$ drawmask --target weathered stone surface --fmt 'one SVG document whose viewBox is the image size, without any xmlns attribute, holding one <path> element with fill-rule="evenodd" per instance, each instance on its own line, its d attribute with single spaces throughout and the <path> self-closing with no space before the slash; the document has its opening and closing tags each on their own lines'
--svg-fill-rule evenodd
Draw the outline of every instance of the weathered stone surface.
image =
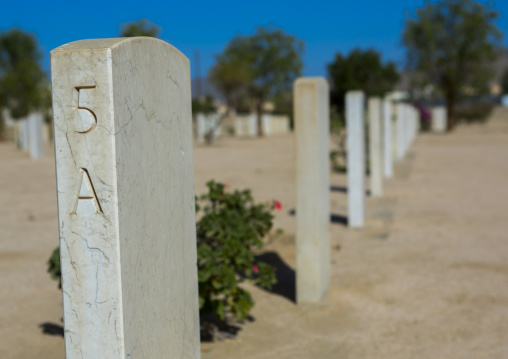
<svg viewBox="0 0 508 359">
<path fill-rule="evenodd" d="M 371 195 L 377 197 L 383 195 L 383 154 L 384 150 L 383 146 L 382 127 L 382 120 L 381 111 L 382 113 L 381 99 L 376 97 L 377 98 L 370 98 L 368 103 L 369 123 L 369 139 L 370 179 L 370 183 Z"/>
<path fill-rule="evenodd" d="M 383 164 L 384 176 L 387 178 L 391 178 L 393 175 L 393 143 L 392 136 L 393 132 L 392 109 L 392 103 L 389 99 L 385 98 L 383 101 L 383 137 L 384 135 L 383 145 L 384 149 L 383 154 Z"/>
<path fill-rule="evenodd" d="M 319 303 L 328 290 L 330 279 L 330 197 L 329 190 L 330 186 L 329 171 L 329 91 L 328 84 L 324 78 L 299 78 L 294 85 L 294 105 L 296 148 L 296 186 L 297 190 L 296 225 L 296 245 L 297 249 L 296 262 L 297 277 L 296 290 L 296 298 L 298 303 Z"/>
<path fill-rule="evenodd" d="M 66 44 L 52 51 L 51 58 L 56 162 L 63 291 L 66 358 L 199 358 L 199 327 L 193 175 L 191 97 L 189 61 L 173 46 L 153 38 L 85 40 Z"/>
<path fill-rule="evenodd" d="M 28 146 L 31 158 L 36 159 L 44 155 L 44 148 L 43 123 L 43 115 L 40 113 L 33 113 L 28 116 L 26 121 L 28 142 Z"/>
<path fill-rule="evenodd" d="M 397 147 L 396 145 L 397 153 L 397 160 L 400 160 L 404 158 L 406 152 L 407 138 L 407 133 L 406 126 L 407 128 L 406 108 L 406 104 L 402 103 L 398 103 L 396 107 L 396 133 Z"/>
<path fill-rule="evenodd" d="M 438 133 L 445 133 L 447 130 L 447 111 L 445 107 L 444 106 L 441 106 L 437 107 L 433 107 L 432 110 L 432 118 L 431 122 L 432 126 L 431 127 L 433 132 Z"/>
<path fill-rule="evenodd" d="M 347 162 L 348 184 L 348 211 L 349 209 L 348 223 L 349 227 L 363 227 L 365 219 L 365 134 L 364 111 L 364 95 L 362 91 L 351 91 L 346 94 L 346 114 L 347 136 Z"/>
</svg>

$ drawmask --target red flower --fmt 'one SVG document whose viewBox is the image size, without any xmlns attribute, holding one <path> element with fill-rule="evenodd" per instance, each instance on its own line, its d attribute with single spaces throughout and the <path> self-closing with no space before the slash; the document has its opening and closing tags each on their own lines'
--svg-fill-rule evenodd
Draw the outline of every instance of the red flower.
<svg viewBox="0 0 508 359">
<path fill-rule="evenodd" d="M 282 210 L 282 206 L 281 202 L 277 201 L 275 201 L 274 204 L 274 209 L 278 211 Z"/>
<path fill-rule="evenodd" d="M 253 271 L 256 273 L 258 273 L 259 269 L 257 265 L 253 265 Z"/>
</svg>

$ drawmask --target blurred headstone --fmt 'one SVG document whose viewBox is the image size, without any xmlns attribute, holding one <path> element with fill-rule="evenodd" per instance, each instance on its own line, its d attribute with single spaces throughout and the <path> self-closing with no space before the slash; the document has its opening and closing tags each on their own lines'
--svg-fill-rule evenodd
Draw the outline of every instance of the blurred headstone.
<svg viewBox="0 0 508 359">
<path fill-rule="evenodd" d="M 364 93 L 361 91 L 350 91 L 346 93 L 346 115 L 347 137 L 347 163 L 348 185 L 348 223 L 349 227 L 358 228 L 364 226 L 365 216 L 365 134 L 364 107 Z"/>
<path fill-rule="evenodd" d="M 407 132 L 406 128 L 407 124 L 407 120 L 406 113 L 407 115 L 406 107 L 405 103 L 399 102 L 396 107 L 396 128 L 397 150 L 397 160 L 401 160 L 404 158 L 406 149 L 406 140 Z"/>
<path fill-rule="evenodd" d="M 382 111 L 382 103 L 380 98 L 376 97 L 374 98 L 370 98 L 368 102 L 369 126 L 369 135 L 370 181 L 370 185 L 371 195 L 377 197 L 383 195 L 383 154 Z"/>
<path fill-rule="evenodd" d="M 44 154 L 44 147 L 43 122 L 43 115 L 39 113 L 33 113 L 29 115 L 27 121 L 28 145 L 31 159 L 36 159 L 40 157 Z"/>
<path fill-rule="evenodd" d="M 385 98 L 383 101 L 383 134 L 384 138 L 383 143 L 384 149 L 383 154 L 383 158 L 384 176 L 387 178 L 391 178 L 393 175 L 393 148 L 392 135 L 393 131 L 392 120 L 392 103 L 389 99 Z"/>
<path fill-rule="evenodd" d="M 329 173 L 330 169 L 329 160 L 329 89 L 327 81 L 323 78 L 298 78 L 294 84 L 294 109 L 296 149 L 296 186 L 297 190 L 296 221 L 296 297 L 297 303 L 319 303 L 328 290 L 330 279 L 330 184 Z"/>
<path fill-rule="evenodd" d="M 432 127 L 432 132 L 439 133 L 445 133 L 447 130 L 447 111 L 445 107 L 444 106 L 440 106 L 438 107 L 433 107 L 432 110 L 432 124 L 431 129 Z"/>
</svg>

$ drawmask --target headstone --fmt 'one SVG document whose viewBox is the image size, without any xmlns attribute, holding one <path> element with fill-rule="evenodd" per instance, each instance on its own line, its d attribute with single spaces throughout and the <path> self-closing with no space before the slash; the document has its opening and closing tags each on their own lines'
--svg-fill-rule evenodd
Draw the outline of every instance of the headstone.
<svg viewBox="0 0 508 359">
<path fill-rule="evenodd" d="M 205 137 L 210 133 L 213 138 L 217 138 L 221 136 L 220 116 L 218 113 L 206 114 L 198 113 L 196 116 L 196 139 L 199 144 L 205 142 Z"/>
<path fill-rule="evenodd" d="M 327 81 L 323 78 L 300 78 L 295 81 L 294 88 L 294 110 L 296 149 L 296 184 L 297 190 L 296 223 L 296 267 L 297 271 L 296 296 L 297 303 L 317 303 L 321 301 L 328 290 L 330 279 L 330 215 L 329 144 L 329 90 Z"/>
<path fill-rule="evenodd" d="M 350 91 L 346 93 L 346 115 L 347 137 L 347 163 L 348 185 L 348 223 L 349 227 L 358 228 L 364 226 L 365 216 L 365 182 L 364 178 L 365 172 L 365 135 L 364 112 L 364 95 L 362 91 Z"/>
<path fill-rule="evenodd" d="M 51 60 L 56 162 L 66 355 L 66 359 L 89 358 L 200 358 L 193 162 L 191 97 L 189 61 L 175 48 L 161 40 L 144 37 L 76 41 L 51 51 Z"/>
<path fill-rule="evenodd" d="M 264 136 L 268 136 L 272 135 L 274 131 L 273 130 L 272 118 L 271 114 L 263 114 L 262 116 L 262 120 L 263 132 Z"/>
<path fill-rule="evenodd" d="M 405 112 L 406 119 L 405 134 L 405 152 L 407 153 L 412 143 L 412 128 L 414 116 L 413 113 L 413 107 L 410 105 L 406 105 Z"/>
<path fill-rule="evenodd" d="M 375 197 L 382 196 L 383 192 L 383 148 L 382 125 L 382 120 L 381 111 L 382 113 L 381 99 L 376 97 L 377 98 L 370 98 L 368 103 L 369 125 L 369 137 L 370 179 L 370 183 L 371 195 Z"/>
<path fill-rule="evenodd" d="M 441 106 L 437 107 L 433 107 L 432 110 L 432 131 L 436 133 L 445 133 L 447 130 L 447 111 L 445 107 L 444 106 Z"/>
<path fill-rule="evenodd" d="M 392 120 L 392 103 L 389 99 L 385 98 L 383 101 L 383 132 L 384 138 L 383 142 L 384 148 L 383 154 L 384 176 L 387 178 L 391 178 L 393 175 L 393 150 L 392 135 L 393 131 Z"/>
<path fill-rule="evenodd" d="M 397 151 L 397 160 L 401 160 L 405 157 L 406 143 L 406 124 L 407 120 L 406 115 L 406 105 L 403 103 L 398 103 L 396 108 L 396 112 L 397 118 L 396 123 L 397 129 L 396 127 Z"/>
<path fill-rule="evenodd" d="M 501 103 L 503 107 L 508 107 L 508 95 L 505 94 L 501 96 Z"/>
<path fill-rule="evenodd" d="M 29 150 L 28 129 L 28 120 L 27 118 L 23 118 L 19 120 L 19 129 L 20 127 L 19 134 L 19 147 L 21 151 L 25 151 Z"/>
<path fill-rule="evenodd" d="M 43 125 L 43 115 L 39 113 L 33 113 L 29 115 L 27 121 L 28 145 L 31 159 L 36 159 L 40 157 L 44 154 Z"/>
<path fill-rule="evenodd" d="M 256 114 L 249 114 L 247 115 L 236 115 L 234 120 L 235 132 L 235 136 L 240 137 L 250 137 L 254 138 L 258 136 L 257 118 Z"/>
<path fill-rule="evenodd" d="M 199 112 L 196 116 L 196 139 L 198 143 L 203 143 L 205 139 L 206 130 L 205 119 L 205 115 Z"/>
</svg>

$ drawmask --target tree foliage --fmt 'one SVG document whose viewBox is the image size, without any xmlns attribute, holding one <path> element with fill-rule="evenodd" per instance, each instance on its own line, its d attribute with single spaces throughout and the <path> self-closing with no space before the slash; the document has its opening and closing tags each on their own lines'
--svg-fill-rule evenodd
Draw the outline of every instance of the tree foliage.
<svg viewBox="0 0 508 359">
<path fill-rule="evenodd" d="M 508 94 L 508 69 L 506 70 L 505 70 L 502 76 L 501 81 L 501 86 L 503 94 Z"/>
<path fill-rule="evenodd" d="M 223 95 L 230 106 L 238 107 L 243 102 L 247 101 L 256 112 L 258 116 L 258 122 L 259 134 L 262 135 L 261 117 L 263 110 L 263 104 L 267 101 L 273 100 L 285 92 L 291 92 L 292 85 L 295 79 L 300 75 L 303 65 L 301 58 L 304 46 L 302 41 L 291 35 L 286 34 L 283 30 L 270 27 L 259 27 L 252 36 L 238 36 L 232 39 L 226 47 L 223 53 L 216 56 L 216 63 L 210 72 L 210 80 Z"/>
<path fill-rule="evenodd" d="M 161 28 L 153 23 L 147 19 L 140 19 L 140 20 L 121 25 L 120 37 L 136 37 L 140 36 L 151 37 L 159 37 Z"/>
<path fill-rule="evenodd" d="M 15 28 L 0 33 L 0 117 L 3 109 L 7 109 L 15 120 L 27 116 L 30 112 L 39 110 L 43 111 L 49 108 L 51 104 L 50 88 L 45 74 L 40 65 L 41 55 L 36 38 L 32 35 L 20 29 Z"/>
<path fill-rule="evenodd" d="M 331 104 L 342 114 L 344 107 L 345 95 L 347 91 L 357 89 L 363 90 L 367 96 L 381 96 L 393 89 L 399 78 L 394 62 L 388 62 L 383 64 L 381 56 L 376 50 L 370 49 L 367 50 L 355 49 L 346 56 L 339 53 L 336 54 L 333 62 L 328 65 L 328 73 L 331 89 Z"/>
<path fill-rule="evenodd" d="M 442 0 L 438 2 L 427 2 L 425 6 L 417 10 L 415 16 L 407 18 L 403 35 L 403 41 L 407 49 L 407 68 L 414 73 L 417 82 L 421 84 L 429 83 L 435 86 L 446 100 L 448 113 L 448 123 L 449 129 L 453 129 L 455 117 L 455 105 L 460 95 L 467 93 L 479 93 L 486 90 L 488 82 L 493 75 L 492 66 L 500 45 L 501 33 L 493 22 L 500 15 L 489 5 L 485 5 L 473 0 Z"/>
<path fill-rule="evenodd" d="M 214 99 L 211 95 L 207 95 L 203 97 L 193 98 L 192 101 L 192 113 L 195 114 L 201 113 L 206 115 L 214 113 L 217 111 L 217 107 L 215 103 Z"/>
</svg>

